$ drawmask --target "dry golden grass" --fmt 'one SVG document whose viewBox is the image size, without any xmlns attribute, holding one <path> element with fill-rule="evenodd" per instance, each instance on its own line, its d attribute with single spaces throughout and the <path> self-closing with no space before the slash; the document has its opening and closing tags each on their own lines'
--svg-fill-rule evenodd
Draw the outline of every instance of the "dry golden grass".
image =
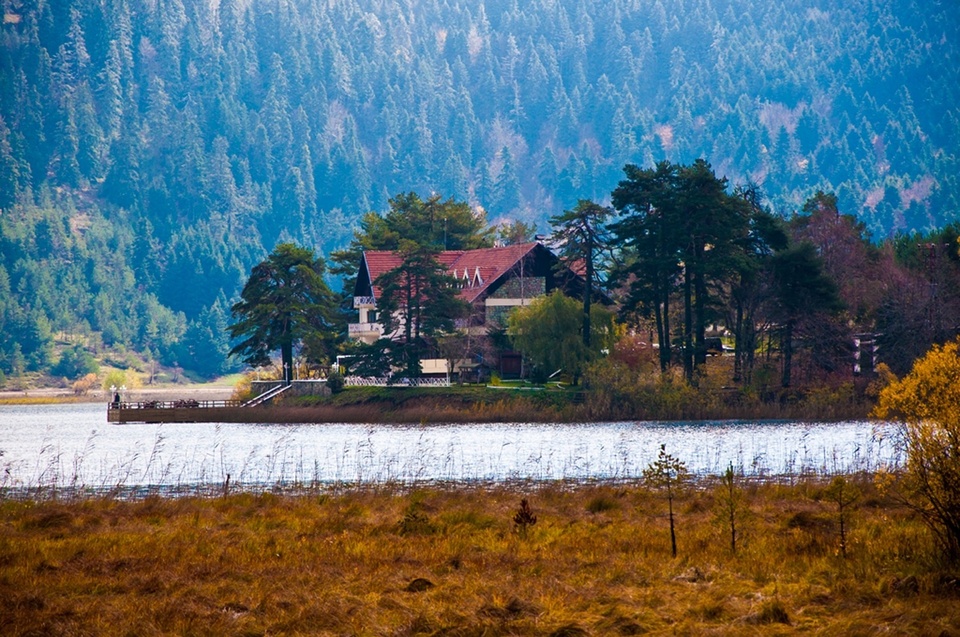
<svg viewBox="0 0 960 637">
<path fill-rule="evenodd" d="M 960 633 L 960 585 L 950 572 L 938 567 L 925 528 L 904 509 L 880 496 L 867 483 L 849 528 L 847 560 L 839 557 L 835 510 L 817 496 L 825 485 L 801 482 L 793 486 L 754 483 L 744 490 L 749 511 L 740 519 L 739 553 L 730 554 L 728 534 L 718 516 L 711 485 L 701 483 L 677 503 L 679 557 L 671 560 L 663 500 L 640 486 L 438 487 L 409 492 L 373 488 L 346 493 L 291 496 L 240 494 L 217 498 L 27 502 L 10 500 L 0 503 L 0 628 L 3 635 L 578 635 L 693 634 L 955 635 Z M 538 519 L 523 539 L 512 527 L 521 496 L 528 498 Z"/>
</svg>

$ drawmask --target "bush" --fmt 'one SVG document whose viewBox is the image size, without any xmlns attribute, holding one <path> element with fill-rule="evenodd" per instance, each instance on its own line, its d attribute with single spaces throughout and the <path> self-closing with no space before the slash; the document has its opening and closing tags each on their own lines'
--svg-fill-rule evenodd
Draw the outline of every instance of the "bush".
<svg viewBox="0 0 960 637">
<path fill-rule="evenodd" d="M 327 378 L 327 386 L 333 394 L 337 394 L 344 390 L 345 384 L 345 380 L 343 375 L 337 371 L 332 371 Z"/>
<path fill-rule="evenodd" d="M 124 386 L 128 389 L 134 389 L 141 386 L 141 381 L 139 376 L 132 370 L 113 370 L 106 375 L 101 385 L 104 390 L 109 390 L 112 386 L 117 388 Z"/>
<path fill-rule="evenodd" d="M 619 504 L 614 500 L 608 496 L 604 495 L 598 495 L 589 501 L 586 508 L 588 512 L 595 514 L 607 511 L 615 510 L 619 508 Z"/>
<path fill-rule="evenodd" d="M 72 379 L 81 378 L 89 374 L 96 374 L 99 370 L 99 366 L 97 362 L 91 354 L 79 345 L 77 345 L 72 348 L 64 350 L 58 363 L 51 371 L 51 375 Z"/>
<path fill-rule="evenodd" d="M 901 380 L 892 383 L 881 391 L 880 400 L 872 415 L 877 417 L 902 419 L 901 429 L 907 452 L 907 464 L 901 487 L 908 503 L 922 516 L 937 538 L 950 562 L 960 560 L 960 478 L 960 385 L 957 381 L 960 376 L 960 339 L 941 347 L 937 346 L 916 362 L 910 373 Z"/>
<path fill-rule="evenodd" d="M 74 382 L 71 387 L 76 395 L 86 395 L 96 382 L 96 374 L 90 373 Z"/>
</svg>

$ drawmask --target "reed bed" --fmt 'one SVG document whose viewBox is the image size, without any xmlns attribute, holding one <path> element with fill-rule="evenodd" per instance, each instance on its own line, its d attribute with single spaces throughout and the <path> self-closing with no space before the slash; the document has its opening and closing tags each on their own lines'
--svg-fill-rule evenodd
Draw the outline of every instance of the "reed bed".
<svg viewBox="0 0 960 637">
<path fill-rule="evenodd" d="M 226 491 L 297 493 L 303 490 L 385 485 L 412 488 L 442 484 L 631 482 L 637 480 L 663 443 L 698 476 L 719 475 L 732 466 L 737 475 L 790 484 L 801 478 L 897 470 L 904 460 L 895 425 L 857 422 L 834 424 L 726 422 L 682 423 L 625 423 L 593 424 L 514 424 L 380 425 L 336 424 L 326 425 L 238 424 L 98 425 L 93 429 L 49 426 L 44 435 L 28 425 L 14 436 L 34 441 L 0 447 L 0 497 L 38 500 L 121 493 L 125 496 L 201 494 Z"/>
<path fill-rule="evenodd" d="M 960 588 L 956 571 L 940 563 L 926 528 L 908 509 L 874 488 L 869 473 L 847 476 L 862 495 L 848 511 L 845 558 L 841 555 L 838 514 L 821 478 L 799 477 L 791 484 L 739 478 L 736 553 L 731 549 L 721 490 L 714 479 L 700 478 L 675 501 L 679 557 L 670 558 L 665 499 L 636 480 L 613 484 L 534 483 L 499 485 L 369 486 L 335 490 L 319 488 L 297 494 L 233 493 L 199 497 L 120 499 L 107 497 L 0 501 L 0 625 L 5 635 L 299 635 L 515 635 L 834 634 L 960 635 Z M 519 500 L 526 499 L 537 522 L 518 528 Z"/>
<path fill-rule="evenodd" d="M 452 392 L 446 396 L 421 396 L 364 400 L 358 404 L 317 400 L 291 401 L 270 407 L 270 419 L 275 422 L 439 423 L 490 422 L 590 422 L 616 420 L 790 419 L 794 420 L 835 421 L 866 418 L 872 407 L 872 403 L 851 401 L 791 400 L 747 398 L 730 393 L 691 392 L 690 396 L 675 397 L 652 394 L 648 397 L 638 397 L 634 403 L 607 403 L 590 393 L 552 391 L 540 396 L 522 394 L 506 397 L 487 397 L 475 400 L 464 399 Z M 256 416 L 251 413 L 249 421 L 256 421 Z M 410 390 L 396 389 L 397 394 Z"/>
</svg>

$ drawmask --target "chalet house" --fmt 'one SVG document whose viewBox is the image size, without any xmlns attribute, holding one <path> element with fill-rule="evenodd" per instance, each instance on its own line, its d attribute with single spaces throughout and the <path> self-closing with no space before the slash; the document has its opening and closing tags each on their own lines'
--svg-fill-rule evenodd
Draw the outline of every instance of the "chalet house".
<svg viewBox="0 0 960 637">
<path fill-rule="evenodd" d="M 492 329 L 505 326 L 507 316 L 513 308 L 530 304 L 532 300 L 559 288 L 574 297 L 582 293 L 584 279 L 572 270 L 558 267 L 558 258 L 539 241 L 509 246 L 461 251 L 443 251 L 436 258 L 458 283 L 460 297 L 470 305 L 471 311 L 468 318 L 458 321 L 458 328 L 482 336 Z M 362 253 L 354 292 L 354 308 L 359 311 L 359 322 L 348 325 L 349 337 L 369 344 L 386 335 L 377 316 L 377 301 L 380 291 L 375 282 L 381 275 L 400 266 L 402 260 L 396 253 L 389 251 L 370 251 Z"/>
</svg>

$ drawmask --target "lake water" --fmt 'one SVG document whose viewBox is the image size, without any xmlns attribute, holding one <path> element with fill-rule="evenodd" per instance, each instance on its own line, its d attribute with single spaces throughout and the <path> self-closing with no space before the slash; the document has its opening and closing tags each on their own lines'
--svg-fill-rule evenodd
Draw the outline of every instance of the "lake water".
<svg viewBox="0 0 960 637">
<path fill-rule="evenodd" d="M 865 470 L 903 462 L 893 425 L 870 422 L 815 423 L 770 421 L 620 422 L 581 424 L 448 424 L 444 425 L 346 424 L 107 424 L 104 404 L 72 404 L 36 406 L 0 406 L 0 487 L 11 489 L 189 488 L 204 485 L 222 485 L 230 475 L 230 484 L 251 488 L 301 484 L 390 483 L 413 484 L 440 481 L 476 481 L 633 479 L 656 457 L 661 444 L 696 474 L 721 474 L 730 464 L 747 475 L 790 475 Z"/>
</svg>

